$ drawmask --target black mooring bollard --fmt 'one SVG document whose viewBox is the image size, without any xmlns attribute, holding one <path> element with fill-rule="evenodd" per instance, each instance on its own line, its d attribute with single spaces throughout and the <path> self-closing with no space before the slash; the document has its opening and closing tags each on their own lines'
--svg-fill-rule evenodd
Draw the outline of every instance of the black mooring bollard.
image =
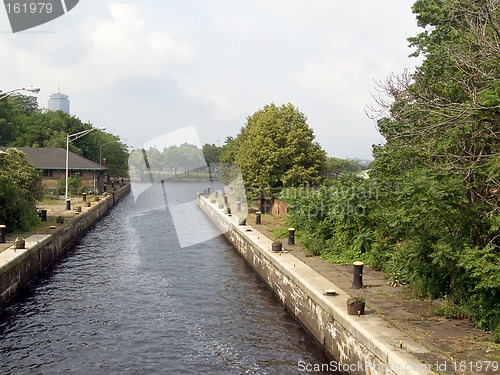
<svg viewBox="0 0 500 375">
<path fill-rule="evenodd" d="M 82 194 L 83 198 L 83 202 L 86 202 L 87 200 L 87 194 L 85 193 Z"/>
<path fill-rule="evenodd" d="M 364 263 L 359 261 L 357 261 L 353 263 L 354 269 L 354 275 L 352 287 L 358 289 L 362 288 L 363 286 L 362 276 Z"/>
<path fill-rule="evenodd" d="M 211 188 L 209 185 L 207 188 L 207 194 L 210 195 L 211 193 Z"/>
<path fill-rule="evenodd" d="M 261 213 L 262 212 L 258 211 L 256 213 L 256 219 L 255 223 L 257 224 L 261 224 Z"/>
<path fill-rule="evenodd" d="M 47 220 L 47 211 L 46 209 L 42 209 L 41 212 L 41 220 L 42 222 L 46 222 Z"/>
<path fill-rule="evenodd" d="M 228 205 L 226 208 L 226 213 L 229 215 L 231 215 L 231 209 Z"/>
<path fill-rule="evenodd" d="M 70 199 L 66 199 L 66 210 L 71 210 L 71 201 Z"/>
<path fill-rule="evenodd" d="M 293 228 L 288 228 L 288 245 L 295 245 L 294 237 L 295 231 L 295 229 Z"/>
<path fill-rule="evenodd" d="M 0 243 L 5 243 L 6 241 L 5 235 L 6 233 L 6 226 L 4 225 L 0 225 Z"/>
<path fill-rule="evenodd" d="M 103 192 L 107 192 L 107 184 L 104 184 L 103 187 Z"/>
<path fill-rule="evenodd" d="M 226 195 L 224 195 L 224 204 L 226 204 L 227 206 L 228 202 L 228 196 Z"/>
</svg>

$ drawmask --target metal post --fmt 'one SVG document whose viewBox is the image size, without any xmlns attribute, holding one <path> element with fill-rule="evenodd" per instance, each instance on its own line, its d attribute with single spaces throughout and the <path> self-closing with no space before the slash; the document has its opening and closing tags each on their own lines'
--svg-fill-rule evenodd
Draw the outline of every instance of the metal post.
<svg viewBox="0 0 500 375">
<path fill-rule="evenodd" d="M 0 243 L 5 243 L 6 241 L 5 235 L 6 233 L 6 226 L 4 225 L 0 225 Z"/>
<path fill-rule="evenodd" d="M 359 289 L 363 287 L 363 283 L 362 279 L 363 269 L 364 263 L 358 261 L 353 263 L 354 269 L 354 275 L 352 286 L 354 288 Z"/>
<path fill-rule="evenodd" d="M 68 197 L 68 182 L 69 164 L 69 135 L 67 135 L 66 154 L 66 160 L 65 179 L 65 198 L 67 201 Z"/>
<path fill-rule="evenodd" d="M 294 239 L 295 229 L 293 228 L 288 228 L 288 245 L 294 245 L 295 243 Z"/>
<path fill-rule="evenodd" d="M 256 224 L 261 224 L 261 213 L 262 212 L 258 211 L 256 213 Z"/>
</svg>

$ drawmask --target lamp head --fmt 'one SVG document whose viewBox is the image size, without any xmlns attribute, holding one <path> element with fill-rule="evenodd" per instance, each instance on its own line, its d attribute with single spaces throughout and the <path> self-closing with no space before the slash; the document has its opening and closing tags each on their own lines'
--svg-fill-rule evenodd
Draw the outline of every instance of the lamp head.
<svg viewBox="0 0 500 375">
<path fill-rule="evenodd" d="M 24 91 L 28 91 L 33 93 L 36 94 L 40 92 L 40 88 L 38 87 L 28 87 L 23 89 Z"/>
</svg>

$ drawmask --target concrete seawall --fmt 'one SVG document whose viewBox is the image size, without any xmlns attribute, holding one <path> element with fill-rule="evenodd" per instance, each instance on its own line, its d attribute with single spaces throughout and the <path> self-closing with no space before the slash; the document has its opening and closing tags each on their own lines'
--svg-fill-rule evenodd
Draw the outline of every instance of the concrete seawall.
<svg viewBox="0 0 500 375">
<path fill-rule="evenodd" d="M 271 240 L 250 226 L 238 225 L 238 218 L 229 216 L 203 196 L 198 195 L 198 205 L 233 245 L 240 254 L 270 288 L 291 313 L 307 330 L 334 360 L 328 364 L 298 364 L 298 369 L 313 370 L 338 370 L 351 374 L 434 374 L 430 366 L 420 362 L 414 355 L 429 352 L 403 333 L 368 311 L 366 315 L 360 316 L 348 315 L 346 308 L 348 294 L 304 263 L 290 254 L 271 252 Z M 326 295 L 326 289 L 337 289 L 337 295 Z M 405 342 L 404 348 L 400 348 L 400 342 Z"/>
<path fill-rule="evenodd" d="M 71 222 L 56 229 L 51 234 L 36 234 L 26 238 L 25 249 L 16 249 L 12 246 L 0 253 L 0 305 L 11 299 L 19 290 L 37 277 L 44 270 L 48 267 L 90 228 L 109 212 L 111 208 L 130 192 L 130 185 L 125 185 L 123 188 L 110 194 L 92 207 L 74 218 Z"/>
</svg>

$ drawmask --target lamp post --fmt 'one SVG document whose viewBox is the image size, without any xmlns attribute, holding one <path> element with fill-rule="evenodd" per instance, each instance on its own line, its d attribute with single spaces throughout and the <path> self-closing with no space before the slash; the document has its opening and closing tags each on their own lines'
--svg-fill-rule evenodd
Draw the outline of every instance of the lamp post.
<svg viewBox="0 0 500 375">
<path fill-rule="evenodd" d="M 40 91 L 40 88 L 36 87 L 29 87 L 25 88 L 20 88 L 12 90 L 6 92 L 2 92 L 0 89 L 0 100 L 3 99 L 4 99 L 16 92 L 21 91 L 27 91 L 36 94 Z"/>
<path fill-rule="evenodd" d="M 104 130 L 107 128 L 92 128 L 76 133 L 67 135 L 66 160 L 65 182 L 65 199 L 67 202 L 68 198 L 68 185 L 69 165 L 69 143 L 81 137 L 86 135 L 91 132 L 97 129 L 100 130 Z"/>
</svg>

